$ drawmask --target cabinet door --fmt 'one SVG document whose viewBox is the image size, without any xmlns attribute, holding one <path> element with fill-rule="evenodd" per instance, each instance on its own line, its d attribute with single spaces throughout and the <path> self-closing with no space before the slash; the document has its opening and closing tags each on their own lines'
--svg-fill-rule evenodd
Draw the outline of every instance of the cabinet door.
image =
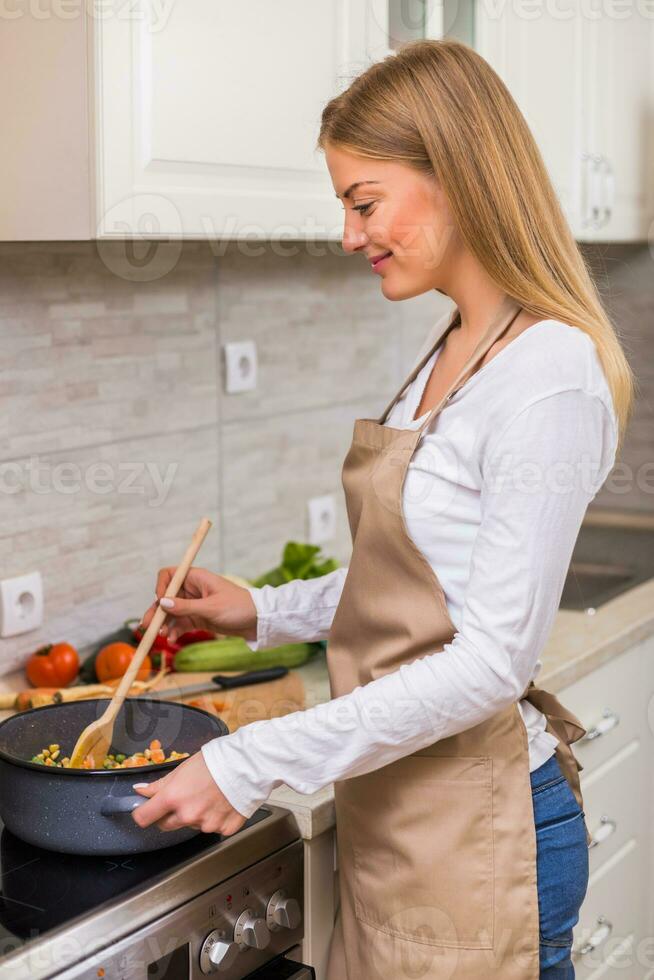
<svg viewBox="0 0 654 980">
<path fill-rule="evenodd" d="M 575 933 L 575 948 L 579 949 L 591 937 L 603 940 L 597 948 L 576 959 L 576 976 L 590 980 L 622 976 L 631 980 L 643 977 L 646 957 L 652 956 L 650 937 L 654 923 L 651 882 L 654 871 L 654 851 L 652 839 L 653 785 L 651 762 L 654 743 L 654 637 L 650 636 L 614 658 L 557 694 L 562 703 L 577 716 L 590 734 L 595 729 L 596 737 L 574 743 L 573 752 L 582 766 L 581 783 L 589 830 L 604 841 L 591 851 L 589 888 Z M 600 832 L 603 816 L 613 825 L 613 833 Z M 613 726 L 607 722 L 619 719 Z"/>
<path fill-rule="evenodd" d="M 649 700 L 652 692 L 644 672 L 647 653 L 653 646 L 648 640 L 615 657 L 563 690 L 559 696 L 566 708 L 576 715 L 588 733 L 586 737 L 574 743 L 573 752 L 583 767 L 582 780 L 598 767 L 603 766 L 631 743 L 646 738 Z"/>
<path fill-rule="evenodd" d="M 582 191 L 580 162 L 584 147 L 586 91 L 586 50 L 583 40 L 583 18 L 580 0 L 560 0 L 554 5 L 479 3 L 476 9 L 476 48 L 500 75 L 520 108 L 534 136 L 567 219 L 576 235 L 582 221 Z"/>
<path fill-rule="evenodd" d="M 365 0 L 342 0 L 338 3 L 308 4 L 302 0 L 251 0 L 245 5 L 213 0 L 188 0 L 178 4 L 142 4 L 122 16 L 99 18 L 95 24 L 97 154 L 97 237 L 127 237 L 131 235 L 242 238 L 341 238 L 342 212 L 334 194 L 322 152 L 314 150 L 323 105 L 365 67 L 377 42 Z"/>
<path fill-rule="evenodd" d="M 597 980 L 601 977 L 611 980 L 621 976 L 630 980 L 640 980 L 643 974 L 642 954 L 647 942 L 645 909 L 646 893 L 642 864 L 648 856 L 641 840 L 632 837 L 614 856 L 591 875 L 587 896 L 581 911 L 579 922 L 574 931 L 573 955 L 576 980 Z"/>
<path fill-rule="evenodd" d="M 649 223 L 654 216 L 649 211 L 648 191 L 654 182 L 652 167 L 652 120 L 654 112 L 654 83 L 651 67 L 654 33 L 651 16 L 644 17 L 639 4 L 605 4 L 603 0 L 590 0 L 587 16 L 588 45 L 593 91 L 588 149 L 593 156 L 593 164 L 598 170 L 598 216 L 586 240 L 623 241 L 647 238 Z"/>
</svg>

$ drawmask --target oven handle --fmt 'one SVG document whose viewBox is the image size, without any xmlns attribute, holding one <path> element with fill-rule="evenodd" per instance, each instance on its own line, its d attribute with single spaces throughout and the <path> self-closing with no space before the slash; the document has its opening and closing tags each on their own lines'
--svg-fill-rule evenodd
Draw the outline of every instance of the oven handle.
<svg viewBox="0 0 654 980">
<path fill-rule="evenodd" d="M 316 976 L 314 968 L 310 966 L 294 961 L 288 959 L 283 956 L 272 961 L 246 977 L 246 980 L 315 980 Z"/>
</svg>

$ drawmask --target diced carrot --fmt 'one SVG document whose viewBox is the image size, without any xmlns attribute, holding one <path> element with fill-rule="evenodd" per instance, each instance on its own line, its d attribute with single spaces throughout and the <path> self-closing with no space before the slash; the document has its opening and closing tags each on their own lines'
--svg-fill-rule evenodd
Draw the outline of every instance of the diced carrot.
<svg viewBox="0 0 654 980">
<path fill-rule="evenodd" d="M 150 749 L 154 750 L 158 749 L 161 749 L 161 744 L 160 740 L 157 739 L 153 739 L 150 744 Z"/>
<path fill-rule="evenodd" d="M 154 763 L 159 763 L 164 761 L 165 757 L 165 753 L 160 749 L 156 749 L 152 751 L 151 761 Z"/>
</svg>

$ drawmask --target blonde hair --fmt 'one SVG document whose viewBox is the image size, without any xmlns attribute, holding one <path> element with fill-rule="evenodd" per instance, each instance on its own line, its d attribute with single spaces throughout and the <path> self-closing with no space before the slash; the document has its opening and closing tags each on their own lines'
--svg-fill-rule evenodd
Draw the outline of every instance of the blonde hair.
<svg viewBox="0 0 654 980">
<path fill-rule="evenodd" d="M 613 400 L 620 446 L 633 405 L 635 380 L 620 343 L 559 204 L 540 153 L 528 125 L 504 83 L 484 59 L 467 45 L 451 40 L 421 40 L 406 44 L 399 52 L 373 64 L 324 107 L 317 146 L 323 150 L 328 142 L 361 157 L 405 163 L 423 174 L 436 175 L 448 199 L 463 240 L 497 286 L 529 312 L 576 326 L 593 337 Z"/>
</svg>

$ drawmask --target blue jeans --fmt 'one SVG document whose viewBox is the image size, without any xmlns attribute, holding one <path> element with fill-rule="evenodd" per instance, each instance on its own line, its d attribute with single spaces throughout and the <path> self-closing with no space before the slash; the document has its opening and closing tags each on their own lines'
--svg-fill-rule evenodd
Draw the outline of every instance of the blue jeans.
<svg viewBox="0 0 654 980">
<path fill-rule="evenodd" d="M 587 890 L 589 871 L 589 858 L 583 814 L 554 754 L 550 759 L 530 774 L 537 841 L 537 881 L 540 928 L 540 980 L 574 980 L 575 973 L 571 958 L 572 930 L 578 921 L 580 908 Z"/>
</svg>

